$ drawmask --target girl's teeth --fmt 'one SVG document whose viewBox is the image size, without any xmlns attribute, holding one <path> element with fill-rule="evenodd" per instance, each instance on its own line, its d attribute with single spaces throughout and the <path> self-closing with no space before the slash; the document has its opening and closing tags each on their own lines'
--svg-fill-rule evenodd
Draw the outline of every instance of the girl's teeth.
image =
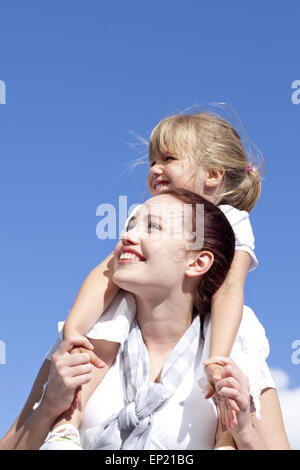
<svg viewBox="0 0 300 470">
<path fill-rule="evenodd" d="M 164 186 L 168 185 L 168 183 L 159 183 L 155 185 L 155 187 L 156 189 L 161 187 Z"/>
<path fill-rule="evenodd" d="M 120 260 L 133 260 L 140 261 L 139 257 L 131 253 L 124 253 L 120 256 Z"/>
</svg>

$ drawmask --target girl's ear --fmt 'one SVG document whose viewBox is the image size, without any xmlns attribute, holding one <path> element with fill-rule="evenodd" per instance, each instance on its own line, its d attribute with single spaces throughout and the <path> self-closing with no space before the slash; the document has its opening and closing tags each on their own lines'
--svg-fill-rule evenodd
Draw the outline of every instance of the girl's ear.
<svg viewBox="0 0 300 470">
<path fill-rule="evenodd" d="M 214 254 L 208 251 L 203 251 L 201 252 L 200 252 L 196 259 L 191 260 L 188 265 L 185 272 L 186 275 L 191 278 L 195 278 L 204 275 L 211 267 L 214 261 Z"/>
<path fill-rule="evenodd" d="M 212 189 L 217 187 L 221 182 L 224 176 L 225 170 L 223 169 L 218 170 L 214 169 L 208 169 L 206 173 L 206 176 L 204 182 L 204 186 L 208 189 Z"/>
</svg>

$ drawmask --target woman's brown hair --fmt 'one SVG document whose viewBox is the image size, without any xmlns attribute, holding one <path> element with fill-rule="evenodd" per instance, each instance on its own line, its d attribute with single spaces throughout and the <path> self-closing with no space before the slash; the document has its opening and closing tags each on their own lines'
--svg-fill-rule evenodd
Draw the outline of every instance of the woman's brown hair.
<svg viewBox="0 0 300 470">
<path fill-rule="evenodd" d="M 169 194 L 192 206 L 192 221 L 193 229 L 196 227 L 197 205 L 202 205 L 203 223 L 203 245 L 195 251 L 210 251 L 214 256 L 214 260 L 212 266 L 203 276 L 200 281 L 194 300 L 194 314 L 199 314 L 202 326 L 205 318 L 211 309 L 211 301 L 212 297 L 222 284 L 227 276 L 229 270 L 234 256 L 235 248 L 235 236 L 232 227 L 223 212 L 215 205 L 196 193 L 181 189 L 165 190 L 161 194 Z"/>
</svg>

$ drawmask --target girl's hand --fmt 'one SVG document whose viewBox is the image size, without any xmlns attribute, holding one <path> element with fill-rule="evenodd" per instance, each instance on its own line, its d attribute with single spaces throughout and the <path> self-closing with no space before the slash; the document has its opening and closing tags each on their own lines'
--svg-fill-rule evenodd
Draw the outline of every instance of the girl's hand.
<svg viewBox="0 0 300 470">
<path fill-rule="evenodd" d="M 91 380 L 91 375 L 92 367 L 89 353 L 70 354 L 75 346 L 82 347 L 90 352 L 94 348 L 85 336 L 75 336 L 64 340 L 56 352 L 52 355 L 51 367 L 49 375 L 47 388 L 42 403 L 47 405 L 47 409 L 52 410 L 56 417 L 60 416 L 65 411 L 76 407 L 74 397 L 77 389 Z"/>
</svg>

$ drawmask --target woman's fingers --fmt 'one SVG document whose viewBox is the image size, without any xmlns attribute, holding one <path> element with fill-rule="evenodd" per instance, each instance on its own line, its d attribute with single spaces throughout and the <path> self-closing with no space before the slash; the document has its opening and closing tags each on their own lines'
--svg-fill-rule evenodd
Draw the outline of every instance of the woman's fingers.
<svg viewBox="0 0 300 470">
<path fill-rule="evenodd" d="M 222 372 L 222 377 L 224 378 L 228 377 L 232 377 L 237 380 L 240 384 L 242 384 L 246 386 L 249 386 L 249 382 L 248 378 L 244 375 L 240 368 L 232 361 L 230 361 L 232 362 L 223 367 Z"/>
<path fill-rule="evenodd" d="M 228 378 L 220 380 L 216 385 L 216 389 L 217 393 L 220 393 L 225 387 L 235 389 L 239 391 L 241 387 L 240 383 L 235 379 L 232 377 L 228 377 Z M 227 401 L 229 406 L 233 412 L 238 412 L 240 411 L 239 404 L 231 397 L 227 396 Z"/>
<path fill-rule="evenodd" d="M 78 366 L 74 366 L 70 368 L 70 373 L 69 371 L 70 377 L 75 377 L 87 374 L 90 374 L 92 371 L 92 365 L 90 364 L 85 364 Z"/>
</svg>

